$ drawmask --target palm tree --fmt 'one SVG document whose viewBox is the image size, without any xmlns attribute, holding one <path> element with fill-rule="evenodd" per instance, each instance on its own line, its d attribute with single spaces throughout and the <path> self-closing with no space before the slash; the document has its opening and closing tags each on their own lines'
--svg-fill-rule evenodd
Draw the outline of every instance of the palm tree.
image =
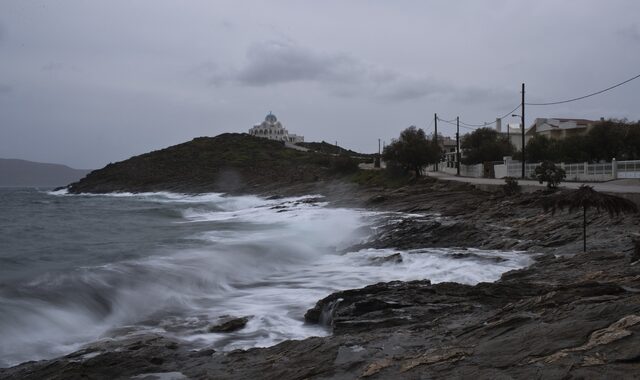
<svg viewBox="0 0 640 380">
<path fill-rule="evenodd" d="M 545 211 L 551 210 L 553 215 L 557 209 L 563 210 L 566 208 L 569 212 L 573 212 L 582 209 L 583 215 L 583 251 L 586 252 L 586 241 L 587 211 L 594 207 L 598 213 L 603 210 L 608 212 L 611 217 L 619 215 L 621 213 L 634 213 L 638 212 L 638 206 L 633 202 L 627 199 L 617 196 L 602 193 L 595 191 L 592 186 L 582 185 L 578 190 L 568 191 L 557 194 L 546 199 L 543 203 Z"/>
</svg>

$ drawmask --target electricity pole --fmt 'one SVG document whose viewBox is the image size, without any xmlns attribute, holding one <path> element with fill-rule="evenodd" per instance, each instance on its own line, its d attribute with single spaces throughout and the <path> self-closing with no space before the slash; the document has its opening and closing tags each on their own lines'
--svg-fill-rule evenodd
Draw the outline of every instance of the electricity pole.
<svg viewBox="0 0 640 380">
<path fill-rule="evenodd" d="M 526 156 L 525 155 L 525 85 L 526 84 L 522 83 L 522 87 L 521 98 L 522 96 L 521 105 L 521 122 L 522 128 L 521 126 L 522 138 L 521 140 L 522 144 L 522 179 L 525 179 Z"/>
<path fill-rule="evenodd" d="M 456 124 L 457 128 L 456 133 L 456 168 L 457 176 L 460 176 L 460 153 L 459 132 L 459 117 L 457 117 L 456 120 Z"/>
<path fill-rule="evenodd" d="M 438 119 L 437 114 L 438 113 L 434 114 L 434 122 L 435 128 L 434 139 L 436 147 L 436 148 L 439 152 L 438 138 L 437 129 L 437 123 Z M 436 161 L 435 166 L 435 170 L 437 173 L 438 169 L 438 163 L 440 156 L 438 153 L 438 158 Z"/>
</svg>

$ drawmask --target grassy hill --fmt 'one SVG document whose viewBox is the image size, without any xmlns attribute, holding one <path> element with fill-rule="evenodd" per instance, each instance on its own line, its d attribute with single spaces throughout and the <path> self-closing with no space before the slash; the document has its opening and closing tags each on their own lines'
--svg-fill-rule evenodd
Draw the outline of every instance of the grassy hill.
<svg viewBox="0 0 640 380">
<path fill-rule="evenodd" d="M 127 160 L 107 165 L 102 169 L 94 171 L 81 180 L 69 186 L 69 190 L 76 193 L 85 192 L 100 193 L 122 191 L 140 192 L 149 191 L 205 192 L 211 191 L 234 192 L 246 192 L 300 182 L 309 182 L 338 177 L 357 170 L 357 161 L 348 157 L 315 152 L 304 152 L 287 148 L 280 142 L 263 139 L 244 134 L 227 133 L 214 137 L 201 137 L 185 143 L 133 157 Z"/>
</svg>

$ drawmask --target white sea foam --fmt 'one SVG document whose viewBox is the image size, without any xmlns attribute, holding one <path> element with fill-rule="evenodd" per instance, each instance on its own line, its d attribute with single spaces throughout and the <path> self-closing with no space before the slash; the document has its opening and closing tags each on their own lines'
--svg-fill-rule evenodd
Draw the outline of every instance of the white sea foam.
<svg viewBox="0 0 640 380">
<path fill-rule="evenodd" d="M 51 357 L 72 351 L 84 344 L 102 338 L 116 339 L 145 332 L 160 333 L 223 350 L 271 345 L 286 339 L 297 339 L 329 333 L 324 327 L 303 324 L 303 314 L 319 299 L 335 291 L 383 281 L 429 279 L 433 282 L 452 281 L 469 284 L 497 280 L 503 272 L 529 265 L 530 257 L 517 252 L 444 249 L 424 249 L 405 251 L 386 249 L 341 253 L 342 249 L 359 242 L 372 232 L 370 227 L 408 217 L 430 217 L 423 215 L 406 215 L 327 207 L 326 203 L 313 201 L 317 196 L 277 199 L 265 199 L 251 196 L 231 197 L 220 194 L 187 195 L 167 193 L 127 194 L 108 195 L 116 201 L 118 197 L 163 204 L 170 208 L 181 204 L 184 227 L 207 227 L 184 237 L 195 243 L 186 246 L 176 243 L 140 258 L 92 266 L 72 267 L 64 273 L 42 274 L 23 284 L 18 296 L 0 295 L 3 312 L 0 316 L 0 362 L 11 364 L 26 360 Z M 243 330 L 226 334 L 208 332 L 208 327 L 224 315 L 251 317 Z M 383 259 L 397 253 L 394 260 Z"/>
</svg>

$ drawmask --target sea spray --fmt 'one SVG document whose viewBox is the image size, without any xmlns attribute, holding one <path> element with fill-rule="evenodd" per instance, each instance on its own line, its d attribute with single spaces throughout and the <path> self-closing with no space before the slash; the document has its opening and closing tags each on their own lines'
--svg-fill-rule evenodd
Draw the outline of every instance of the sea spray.
<svg viewBox="0 0 640 380">
<path fill-rule="evenodd" d="M 217 194 L 188 195 L 164 193 L 92 195 L 65 195 L 31 191 L 6 194 L 5 213 L 0 258 L 5 265 L 0 269 L 0 362 L 3 366 L 65 354 L 98 339 L 118 339 L 151 332 L 190 341 L 197 346 L 224 350 L 272 345 L 286 339 L 297 339 L 330 333 L 324 326 L 304 324 L 303 315 L 316 301 L 337 290 L 359 287 L 381 281 L 430 279 L 434 282 L 453 281 L 471 284 L 498 279 L 501 273 L 530 264 L 528 256 L 515 252 L 443 249 L 401 251 L 389 249 L 348 252 L 347 248 L 368 238 L 373 228 L 398 219 L 418 216 L 329 207 L 320 196 L 276 199 L 265 199 L 253 196 L 233 197 Z M 249 318 L 245 328 L 229 333 L 212 333 L 208 328 L 225 315 Z M 388 256 L 400 254 L 401 260 L 384 260 Z"/>
</svg>

